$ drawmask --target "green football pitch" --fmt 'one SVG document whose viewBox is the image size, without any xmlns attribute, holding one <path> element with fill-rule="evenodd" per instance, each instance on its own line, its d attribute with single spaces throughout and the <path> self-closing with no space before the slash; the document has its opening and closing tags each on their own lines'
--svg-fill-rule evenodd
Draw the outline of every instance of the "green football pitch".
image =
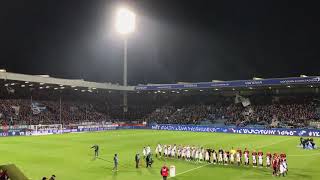
<svg viewBox="0 0 320 180">
<path fill-rule="evenodd" d="M 271 169 L 266 168 L 240 167 L 188 162 L 182 160 L 162 159 L 158 159 L 154 157 L 154 163 L 152 168 L 146 169 L 144 163 L 142 168 L 135 169 L 134 155 L 139 152 L 141 154 L 143 146 L 151 145 L 153 152 L 157 143 L 166 144 L 188 144 L 213 148 L 217 149 L 221 147 L 227 149 L 234 147 L 253 149 L 274 152 L 286 152 L 288 161 L 289 172 L 285 179 L 296 180 L 300 179 L 307 180 L 311 179 L 316 180 L 320 179 L 320 150 L 303 150 L 297 147 L 299 137 L 261 136 L 263 135 L 240 135 L 215 133 L 167 131 L 141 130 L 119 130 L 112 131 L 89 133 L 23 137 L 4 137 L 0 138 L 0 164 L 15 163 L 31 180 L 39 180 L 43 176 L 49 176 L 54 173 L 57 177 L 57 180 L 161 180 L 160 168 L 165 162 L 168 166 L 175 165 L 177 176 L 169 179 L 176 180 L 206 180 L 210 179 L 237 180 L 261 180 L 279 178 L 284 178 L 271 176 Z M 119 172 L 112 172 L 113 165 L 112 160 L 114 152 L 119 154 Z M 93 159 L 93 150 L 89 148 L 94 144 L 100 144 L 100 159 Z M 315 138 L 316 144 L 320 143 L 319 139 Z"/>
</svg>

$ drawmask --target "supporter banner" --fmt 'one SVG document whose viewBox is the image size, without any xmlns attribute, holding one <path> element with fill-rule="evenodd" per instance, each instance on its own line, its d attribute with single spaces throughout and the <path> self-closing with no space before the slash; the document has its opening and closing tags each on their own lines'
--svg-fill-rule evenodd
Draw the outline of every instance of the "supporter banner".
<svg viewBox="0 0 320 180">
<path fill-rule="evenodd" d="M 280 128 L 272 129 L 250 128 L 239 128 L 217 127 L 204 126 L 186 125 L 171 125 L 163 124 L 161 125 L 153 125 L 152 124 L 151 129 L 158 130 L 164 130 L 181 131 L 202 132 L 211 132 L 224 133 L 245 134 L 267 135 L 291 136 L 305 136 L 316 137 L 320 137 L 320 130 L 310 129 L 286 129 Z"/>
<path fill-rule="evenodd" d="M 40 103 L 36 102 L 32 102 L 31 105 L 31 109 L 34 115 L 36 115 L 46 110 L 46 106 L 45 106 Z"/>
<path fill-rule="evenodd" d="M 163 90 L 184 89 L 213 88 L 234 87 L 244 87 L 265 86 L 289 85 L 302 84 L 318 84 L 320 83 L 320 79 L 319 75 L 318 77 L 312 76 L 314 77 L 305 77 L 283 78 L 270 79 L 252 80 L 243 80 L 233 81 L 211 82 L 201 82 L 197 83 L 179 84 L 171 84 L 149 85 L 139 85 L 135 87 L 135 90 Z"/>
</svg>

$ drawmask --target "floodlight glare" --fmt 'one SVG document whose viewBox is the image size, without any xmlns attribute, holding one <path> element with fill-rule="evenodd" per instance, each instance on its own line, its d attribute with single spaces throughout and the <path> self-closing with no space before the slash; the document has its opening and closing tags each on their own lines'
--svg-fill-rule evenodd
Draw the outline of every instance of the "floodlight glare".
<svg viewBox="0 0 320 180">
<path fill-rule="evenodd" d="M 134 32 L 135 28 L 135 24 L 136 14 L 129 10 L 130 9 L 123 8 L 119 8 L 116 15 L 116 30 L 121 34 L 128 34 Z"/>
</svg>

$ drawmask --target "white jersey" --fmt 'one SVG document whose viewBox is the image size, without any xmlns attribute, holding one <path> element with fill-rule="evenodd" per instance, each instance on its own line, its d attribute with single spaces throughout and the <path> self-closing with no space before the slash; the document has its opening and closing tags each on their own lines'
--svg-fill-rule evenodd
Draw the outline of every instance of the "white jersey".
<svg viewBox="0 0 320 180">
<path fill-rule="evenodd" d="M 199 151 L 199 159 L 202 160 L 203 160 L 203 155 L 202 151 Z"/>
<path fill-rule="evenodd" d="M 217 160 L 217 156 L 216 152 L 211 153 L 213 154 L 213 160 L 217 161 L 215 160 Z"/>
<path fill-rule="evenodd" d="M 186 151 L 186 155 L 188 159 L 189 158 L 191 157 L 191 151 L 189 147 Z"/>
<path fill-rule="evenodd" d="M 208 161 L 209 161 L 209 153 L 210 152 L 206 151 L 205 156 L 205 160 Z"/>
<path fill-rule="evenodd" d="M 223 161 L 223 154 L 221 153 L 219 153 L 218 161 Z"/>
<path fill-rule="evenodd" d="M 147 156 L 148 155 L 151 153 L 151 149 L 149 145 L 146 149 Z"/>
<path fill-rule="evenodd" d="M 255 164 L 257 161 L 256 160 L 256 156 L 253 155 L 252 158 L 253 162 L 251 162 Z"/>
<path fill-rule="evenodd" d="M 174 157 L 175 157 L 176 149 L 176 147 L 174 146 L 171 151 L 171 156 Z"/>
<path fill-rule="evenodd" d="M 146 148 L 143 148 L 142 154 L 144 155 L 142 156 L 146 156 L 147 154 Z"/>
<path fill-rule="evenodd" d="M 282 163 L 281 161 L 280 165 L 280 169 L 279 169 L 281 174 L 285 172 L 286 170 L 286 166 L 283 161 Z"/>
<path fill-rule="evenodd" d="M 236 154 L 236 161 L 239 162 L 241 161 L 240 153 L 238 151 Z"/>
<path fill-rule="evenodd" d="M 245 162 L 248 163 L 249 161 L 249 156 L 246 152 L 244 155 L 245 159 Z"/>
<path fill-rule="evenodd" d="M 262 155 L 259 155 L 258 157 L 258 161 L 259 165 L 262 165 L 263 163 L 263 159 Z"/>
<path fill-rule="evenodd" d="M 172 149 L 170 145 L 168 148 L 168 155 L 171 155 L 171 151 Z"/>
<path fill-rule="evenodd" d="M 286 172 L 288 168 L 287 166 L 287 162 L 285 161 L 283 161 L 283 165 L 285 169 Z"/>
<path fill-rule="evenodd" d="M 199 159 L 199 154 L 201 153 L 197 150 L 195 153 L 195 159 Z"/>
<path fill-rule="evenodd" d="M 195 158 L 196 158 L 196 150 L 194 148 L 192 151 L 192 157 Z"/>
<path fill-rule="evenodd" d="M 266 159 L 266 163 L 269 167 L 271 165 L 271 161 L 269 156 L 267 156 Z"/>
<path fill-rule="evenodd" d="M 160 144 L 158 144 L 156 150 L 156 154 L 161 153 L 162 152 L 162 148 Z"/>
<path fill-rule="evenodd" d="M 230 156 L 230 161 L 233 162 L 234 162 L 234 154 L 231 153 Z"/>
<path fill-rule="evenodd" d="M 227 162 L 228 160 L 228 158 L 227 153 L 225 153 L 223 154 L 224 158 L 224 161 Z"/>
</svg>

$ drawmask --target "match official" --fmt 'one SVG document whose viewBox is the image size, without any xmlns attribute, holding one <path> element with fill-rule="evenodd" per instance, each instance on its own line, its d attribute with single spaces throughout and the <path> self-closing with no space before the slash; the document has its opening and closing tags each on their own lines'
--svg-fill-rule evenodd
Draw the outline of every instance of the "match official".
<svg viewBox="0 0 320 180">
<path fill-rule="evenodd" d="M 139 168 L 140 157 L 139 153 L 135 155 L 136 168 Z"/>
<path fill-rule="evenodd" d="M 90 148 L 93 148 L 95 152 L 95 157 L 98 157 L 99 153 L 99 146 L 98 145 L 94 145 Z"/>
<path fill-rule="evenodd" d="M 118 171 L 118 161 L 119 163 L 118 159 L 118 155 L 116 154 L 115 154 L 113 159 L 114 161 L 114 166 L 113 171 Z"/>
</svg>

